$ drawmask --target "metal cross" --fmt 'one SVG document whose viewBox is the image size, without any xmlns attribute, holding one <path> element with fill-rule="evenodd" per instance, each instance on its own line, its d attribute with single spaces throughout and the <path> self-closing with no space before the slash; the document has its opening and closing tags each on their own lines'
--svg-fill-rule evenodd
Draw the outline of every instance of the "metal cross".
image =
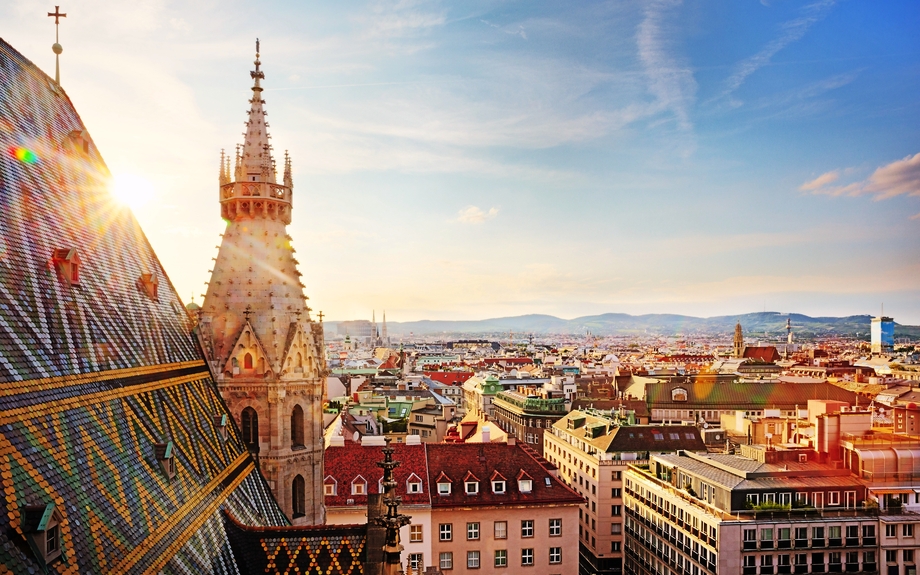
<svg viewBox="0 0 920 575">
<path fill-rule="evenodd" d="M 59 10 L 59 6 L 55 6 L 55 12 L 46 14 L 50 17 L 55 17 L 55 21 L 56 27 L 59 23 L 59 18 L 62 17 L 67 17 L 66 13 L 60 13 Z"/>
<path fill-rule="evenodd" d="M 59 61 L 59 57 L 62 52 L 62 48 L 59 42 L 59 18 L 68 16 L 64 13 L 60 13 L 58 5 L 53 13 L 47 13 L 48 17 L 54 17 L 56 29 L 55 34 L 55 42 L 51 49 L 55 54 L 55 83 L 60 85 Z"/>
<path fill-rule="evenodd" d="M 321 324 L 323 321 L 324 314 L 321 310 L 319 313 L 318 311 L 318 316 Z"/>
</svg>

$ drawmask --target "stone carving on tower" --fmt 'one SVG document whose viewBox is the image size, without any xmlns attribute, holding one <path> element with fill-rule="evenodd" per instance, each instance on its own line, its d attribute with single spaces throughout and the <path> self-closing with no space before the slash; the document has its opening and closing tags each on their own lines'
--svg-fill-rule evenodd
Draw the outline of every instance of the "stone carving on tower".
<svg viewBox="0 0 920 575">
<path fill-rule="evenodd" d="M 219 197 L 221 216 L 227 223 L 199 316 L 199 335 L 208 360 L 230 412 L 234 415 L 278 502 L 295 524 L 319 524 L 324 523 L 322 407 L 326 369 L 322 325 L 311 320 L 291 241 L 285 226 L 291 222 L 293 192 L 290 157 L 285 152 L 282 181 L 278 183 L 262 96 L 264 75 L 260 68 L 258 39 L 252 90 L 244 143 L 237 147 L 231 172 L 231 159 L 220 154 Z"/>
</svg>

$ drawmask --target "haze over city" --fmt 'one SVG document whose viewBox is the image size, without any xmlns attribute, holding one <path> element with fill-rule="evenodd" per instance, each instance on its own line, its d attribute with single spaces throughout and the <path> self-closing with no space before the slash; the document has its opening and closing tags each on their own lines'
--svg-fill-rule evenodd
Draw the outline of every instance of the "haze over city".
<svg viewBox="0 0 920 575">
<path fill-rule="evenodd" d="M 147 2 L 136 6 L 90 1 L 71 8 L 61 27 L 61 81 L 115 176 L 118 191 L 132 208 L 182 298 L 201 300 L 223 226 L 216 202 L 219 154 L 241 142 L 256 37 L 261 38 L 265 93 L 276 159 L 289 149 L 293 160 L 294 210 L 290 229 L 311 306 L 333 320 L 367 316 L 386 308 L 388 320 L 467 319 L 535 313 L 569 317 L 608 312 L 725 315 L 767 310 L 822 315 L 878 314 L 881 306 L 901 324 L 920 324 L 920 115 L 918 78 L 920 13 L 913 2 L 762 2 L 501 3 L 378 2 L 353 4 Z M 46 5 L 19 0 L 0 6 L 4 37 L 48 72 L 54 68 Z"/>
</svg>

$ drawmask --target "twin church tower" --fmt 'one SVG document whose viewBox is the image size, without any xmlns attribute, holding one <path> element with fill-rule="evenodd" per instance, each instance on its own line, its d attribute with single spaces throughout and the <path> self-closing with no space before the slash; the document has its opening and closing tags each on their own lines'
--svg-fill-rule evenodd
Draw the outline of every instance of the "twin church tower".
<svg viewBox="0 0 920 575">
<path fill-rule="evenodd" d="M 219 193 L 221 215 L 227 224 L 199 315 L 198 328 L 202 347 L 230 412 L 235 418 L 279 504 L 296 524 L 323 524 L 323 442 L 322 409 L 326 368 L 322 325 L 311 320 L 287 226 L 291 221 L 293 190 L 290 159 L 285 153 L 282 179 L 279 183 L 269 138 L 261 83 L 265 75 L 260 69 L 258 40 L 245 139 L 232 159 L 221 154 Z"/>
</svg>

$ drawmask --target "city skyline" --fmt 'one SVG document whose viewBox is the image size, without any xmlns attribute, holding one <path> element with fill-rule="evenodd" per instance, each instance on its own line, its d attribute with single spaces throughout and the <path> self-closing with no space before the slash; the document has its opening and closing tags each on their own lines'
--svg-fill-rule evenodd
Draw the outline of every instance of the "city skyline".
<svg viewBox="0 0 920 575">
<path fill-rule="evenodd" d="M 569 317 L 610 312 L 713 316 L 772 309 L 825 317 L 884 312 L 903 324 L 919 325 L 920 167 L 916 89 L 920 44 L 913 33 L 920 17 L 908 2 L 866 5 L 824 2 L 578 4 L 564 10 L 547 5 L 376 3 L 345 9 L 280 3 L 257 7 L 234 3 L 199 8 L 157 1 L 129 11 L 96 1 L 60 8 L 69 15 L 61 24 L 61 79 L 122 189 L 150 196 L 128 200 L 185 303 L 193 293 L 199 304 L 222 227 L 217 200 L 218 157 L 240 142 L 256 37 L 261 37 L 266 98 L 276 158 L 291 150 L 294 184 L 293 239 L 311 306 L 333 320 L 367 317 L 386 308 L 388 320 L 467 319 L 540 313 Z M 53 76 L 53 23 L 42 16 L 51 6 L 23 1 L 0 9 L 6 38 Z"/>
</svg>

